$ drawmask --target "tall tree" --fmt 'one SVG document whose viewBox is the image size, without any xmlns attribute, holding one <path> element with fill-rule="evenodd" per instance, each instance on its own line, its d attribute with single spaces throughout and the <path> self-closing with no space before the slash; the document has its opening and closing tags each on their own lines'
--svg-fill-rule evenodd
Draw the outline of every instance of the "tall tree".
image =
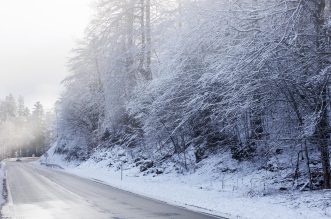
<svg viewBox="0 0 331 219">
<path fill-rule="evenodd" d="M 146 80 L 152 80 L 152 71 L 151 66 L 152 60 L 151 62 L 152 56 L 152 45 L 151 26 L 151 2 L 150 0 L 146 0 L 146 39 Z"/>
<path fill-rule="evenodd" d="M 314 2 L 316 11 L 315 14 L 315 21 L 314 21 L 316 28 L 316 49 L 318 65 L 317 71 L 318 70 L 317 74 L 325 74 L 325 83 L 322 83 L 320 89 L 320 96 L 318 100 L 317 107 L 319 115 L 316 126 L 316 133 L 320 147 L 322 164 L 323 168 L 324 182 L 324 187 L 327 189 L 331 188 L 331 176 L 329 144 L 330 140 L 330 128 L 328 112 L 329 106 L 328 94 L 329 92 L 329 79 L 330 69 L 328 57 L 322 54 L 326 54 L 330 51 L 329 44 L 326 29 L 325 30 L 326 22 L 325 16 L 326 6 L 326 0 L 318 0 Z"/>
</svg>

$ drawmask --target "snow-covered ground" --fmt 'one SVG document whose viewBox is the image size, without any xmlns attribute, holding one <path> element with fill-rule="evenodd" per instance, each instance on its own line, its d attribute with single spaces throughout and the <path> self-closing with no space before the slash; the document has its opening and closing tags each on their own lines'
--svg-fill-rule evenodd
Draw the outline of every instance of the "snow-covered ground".
<svg viewBox="0 0 331 219">
<path fill-rule="evenodd" d="M 252 172 L 246 171 L 232 171 L 231 168 L 231 163 L 227 163 L 227 169 L 215 172 L 215 167 L 220 165 L 222 157 L 218 156 L 211 157 L 205 160 L 194 172 L 183 174 L 179 174 L 169 170 L 161 174 L 152 173 L 148 174 L 141 173 L 139 168 L 133 163 L 127 162 L 123 164 L 123 178 L 121 181 L 121 165 L 123 158 L 114 163 L 114 159 L 107 159 L 112 156 L 106 151 L 101 152 L 99 151 L 90 159 L 82 163 L 68 163 L 62 160 L 61 156 L 55 155 L 47 159 L 47 162 L 59 164 L 64 168 L 64 171 L 84 177 L 98 180 L 115 187 L 184 207 L 195 210 L 209 213 L 230 218 L 249 218 L 260 219 L 289 218 L 308 219 L 331 218 L 331 191 L 316 191 L 312 192 L 286 191 L 282 191 L 268 186 L 270 182 L 265 179 L 269 178 L 261 175 L 268 173 L 264 170 Z M 242 168 L 250 169 L 248 164 L 243 163 Z M 238 168 L 238 164 L 233 164 L 232 168 Z M 268 177 L 273 179 L 273 174 Z M 224 175 L 219 173 L 224 171 Z"/>
<path fill-rule="evenodd" d="M 4 170 L 5 166 L 5 162 L 1 162 L 0 165 L 0 206 L 2 206 L 5 202 L 6 197 L 7 195 L 7 191 L 4 191 L 4 188 L 5 184 L 4 186 L 5 180 L 4 182 L 5 176 L 5 172 Z"/>
</svg>

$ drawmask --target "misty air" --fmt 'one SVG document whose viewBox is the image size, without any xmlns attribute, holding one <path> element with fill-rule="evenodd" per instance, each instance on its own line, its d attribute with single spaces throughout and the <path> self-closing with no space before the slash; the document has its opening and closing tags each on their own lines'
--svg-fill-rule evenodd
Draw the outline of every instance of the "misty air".
<svg viewBox="0 0 331 219">
<path fill-rule="evenodd" d="M 0 2 L 0 214 L 0 218 L 9 219 L 207 219 L 324 219 L 331 218 L 331 93 L 331 0 L 85 0 L 17 0 Z"/>
</svg>

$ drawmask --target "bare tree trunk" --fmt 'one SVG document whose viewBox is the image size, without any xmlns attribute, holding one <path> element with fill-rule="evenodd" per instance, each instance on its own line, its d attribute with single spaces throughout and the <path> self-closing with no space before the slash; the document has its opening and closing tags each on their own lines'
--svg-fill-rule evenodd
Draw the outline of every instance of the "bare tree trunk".
<svg viewBox="0 0 331 219">
<path fill-rule="evenodd" d="M 309 184 L 309 188 L 312 190 L 313 189 L 313 185 L 311 172 L 310 165 L 310 160 L 308 148 L 307 144 L 307 140 L 305 138 L 304 143 L 304 148 L 305 154 L 306 164 L 308 175 Z"/>
<path fill-rule="evenodd" d="M 145 53 L 146 48 L 145 25 L 145 0 L 140 0 L 140 17 L 141 35 L 141 50 L 139 59 L 139 70 L 140 72 L 144 72 Z"/>
<path fill-rule="evenodd" d="M 253 109 L 251 114 L 250 117 L 251 122 L 250 137 L 250 147 L 253 153 L 256 150 L 257 142 L 261 140 L 263 136 L 264 129 L 263 128 L 263 122 L 261 108 L 261 103 L 260 98 L 261 100 L 261 94 L 260 96 L 259 91 L 257 91 L 257 92 L 253 97 L 253 99 L 256 105 L 256 109 Z M 252 28 L 254 28 L 258 29 L 260 26 L 258 20 L 258 12 L 253 12 L 252 17 L 253 21 L 252 22 Z M 252 7 L 256 10 L 258 9 L 258 0 L 254 0 L 253 3 Z M 258 73 L 255 77 L 256 81 L 260 76 Z"/>
<path fill-rule="evenodd" d="M 323 105 L 321 111 L 320 119 L 319 120 L 317 126 L 317 133 L 318 141 L 320 149 L 322 165 L 323 169 L 324 187 L 325 189 L 329 189 L 331 188 L 330 177 L 331 179 L 330 170 L 331 170 L 330 165 L 330 160 L 329 147 L 328 147 L 330 135 L 329 134 L 329 128 L 330 130 L 328 119 L 328 114 L 326 105 Z M 326 96 L 326 88 L 325 89 L 324 87 L 322 96 Z M 326 97 L 323 97 L 323 99 L 322 104 L 326 104 Z"/>
<path fill-rule="evenodd" d="M 152 47 L 151 28 L 151 2 L 150 0 L 146 0 L 146 39 L 146 76 L 146 80 L 152 80 L 151 59 L 152 53 Z"/>
<path fill-rule="evenodd" d="M 134 38 L 133 34 L 134 28 L 134 1 L 130 0 L 128 4 L 127 17 L 127 37 L 126 60 L 127 58 L 126 63 L 128 77 L 127 78 L 128 81 L 126 91 L 126 96 L 130 96 L 131 91 L 136 84 L 136 77 L 135 72 L 133 69 L 134 59 L 133 52 Z"/>
<path fill-rule="evenodd" d="M 329 140 L 330 136 L 329 131 L 330 129 L 328 113 L 328 97 L 327 99 L 328 91 L 328 81 L 323 85 L 322 91 L 320 97 L 318 108 L 320 110 L 320 114 L 318 122 L 316 126 L 316 133 L 318 140 L 321 156 L 322 166 L 323 170 L 324 186 L 325 189 L 331 189 L 331 184 L 330 180 L 331 176 L 330 169 L 330 163 Z M 326 47 L 325 42 L 324 35 L 326 34 L 324 28 L 325 20 L 326 0 L 320 0 L 316 2 L 318 9 L 316 16 L 316 34 L 318 35 L 317 40 L 317 50 L 322 54 Z M 319 69 L 320 73 L 323 69 L 325 64 L 323 58 L 319 57 Z"/>
</svg>

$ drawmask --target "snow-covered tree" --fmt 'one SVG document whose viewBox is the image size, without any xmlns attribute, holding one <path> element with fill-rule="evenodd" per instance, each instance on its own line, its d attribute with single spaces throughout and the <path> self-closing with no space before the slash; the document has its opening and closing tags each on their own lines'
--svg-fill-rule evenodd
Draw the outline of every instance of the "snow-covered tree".
<svg viewBox="0 0 331 219">
<path fill-rule="evenodd" d="M 149 0 L 99 0 L 97 4 L 96 15 L 87 30 L 86 37 L 76 50 L 70 64 L 71 74 L 64 82 L 66 89 L 61 98 L 58 117 L 59 135 L 57 142 L 57 152 L 65 153 L 69 159 L 87 159 L 95 148 L 118 146 L 128 150 L 135 150 L 137 156 L 142 153 L 152 159 L 162 161 L 166 158 L 174 158 L 178 164 L 188 169 L 212 153 L 230 150 L 234 159 L 255 161 L 259 163 L 267 162 L 276 152 L 285 149 L 294 155 L 303 154 L 307 169 L 305 173 L 312 187 L 312 175 L 310 169 L 310 155 L 319 151 L 325 189 L 330 187 L 330 158 L 329 154 L 330 130 L 329 106 L 330 40 L 329 1 L 321 0 L 312 1 L 308 0 L 175 0 L 171 1 Z"/>
</svg>

